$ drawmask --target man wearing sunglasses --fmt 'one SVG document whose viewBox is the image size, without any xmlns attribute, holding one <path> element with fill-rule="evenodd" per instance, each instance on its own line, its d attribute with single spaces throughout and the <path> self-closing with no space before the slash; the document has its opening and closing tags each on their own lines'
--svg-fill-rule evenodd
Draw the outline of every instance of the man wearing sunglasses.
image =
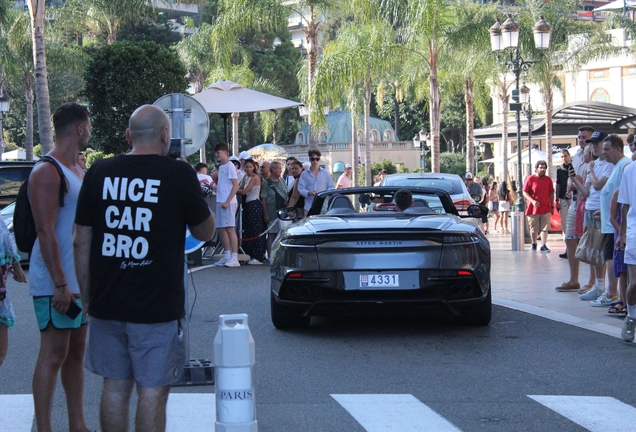
<svg viewBox="0 0 636 432">
<path fill-rule="evenodd" d="M 304 210 L 305 217 L 311 207 L 316 194 L 323 191 L 335 188 L 333 180 L 328 171 L 320 167 L 319 163 L 321 156 L 321 152 L 316 149 L 308 150 L 308 155 L 311 163 L 310 168 L 303 171 L 299 179 L 298 189 L 300 194 L 305 197 Z"/>
</svg>

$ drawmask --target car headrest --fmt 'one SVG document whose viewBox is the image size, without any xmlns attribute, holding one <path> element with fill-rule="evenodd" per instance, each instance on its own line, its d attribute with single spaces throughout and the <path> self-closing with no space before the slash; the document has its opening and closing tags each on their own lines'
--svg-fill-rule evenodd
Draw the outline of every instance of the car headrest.
<svg viewBox="0 0 636 432">
<path fill-rule="evenodd" d="M 354 208 L 349 198 L 349 197 L 342 195 L 337 195 L 332 198 L 330 203 L 329 206 L 329 210 L 334 209 L 349 209 L 354 210 Z"/>
</svg>

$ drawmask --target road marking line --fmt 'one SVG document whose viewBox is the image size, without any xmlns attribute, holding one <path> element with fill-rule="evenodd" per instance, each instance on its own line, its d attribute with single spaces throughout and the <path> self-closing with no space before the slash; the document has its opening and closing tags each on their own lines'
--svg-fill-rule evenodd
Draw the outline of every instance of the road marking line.
<svg viewBox="0 0 636 432">
<path fill-rule="evenodd" d="M 182 431 L 195 432 L 209 432 L 215 429 L 216 414 L 215 393 L 170 393 L 167 406 L 167 432 L 178 432 Z"/>
<path fill-rule="evenodd" d="M 33 396 L 30 394 L 15 394 L 13 395 L 0 395 L 0 407 L 2 407 L 2 432 L 29 432 L 32 430 L 34 415 Z"/>
<path fill-rule="evenodd" d="M 558 322 L 564 323 L 595 332 L 621 339 L 620 333 L 620 329 L 613 326 L 585 319 L 559 312 L 550 310 L 543 308 L 506 299 L 493 297 L 493 304 L 528 313 Z"/>
<path fill-rule="evenodd" d="M 330 394 L 334 399 L 350 413 L 367 432 L 386 432 L 390 431 L 403 432 L 407 431 L 460 432 L 458 428 L 410 394 Z"/>
<path fill-rule="evenodd" d="M 622 428 L 608 419 L 608 414 L 613 419 L 620 419 L 621 425 L 632 425 L 636 424 L 636 408 L 626 404 L 612 397 L 582 396 L 560 396 L 538 395 L 527 395 L 532 399 L 592 432 L 614 432 Z"/>
</svg>

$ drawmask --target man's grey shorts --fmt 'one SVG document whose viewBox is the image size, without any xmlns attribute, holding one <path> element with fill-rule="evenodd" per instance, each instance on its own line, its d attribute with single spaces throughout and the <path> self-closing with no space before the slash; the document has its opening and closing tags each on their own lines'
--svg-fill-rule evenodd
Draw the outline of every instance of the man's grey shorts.
<svg viewBox="0 0 636 432">
<path fill-rule="evenodd" d="M 575 235 L 575 227 L 576 213 L 577 201 L 572 200 L 569 207 L 567 217 L 566 230 L 565 235 L 565 239 L 572 239 L 577 240 L 581 237 Z"/>
<path fill-rule="evenodd" d="M 99 319 L 88 316 L 89 328 L 85 361 L 85 368 L 101 377 L 117 380 L 135 380 L 139 387 L 153 388 L 171 385 L 180 379 L 185 362 L 184 325 L 183 319 L 168 322 L 151 324 L 139 324 L 120 321 Z"/>
<path fill-rule="evenodd" d="M 221 206 L 221 203 L 217 202 L 216 207 L 215 215 L 216 221 L 216 227 L 218 228 L 235 227 L 236 223 L 236 219 L 235 217 L 238 206 L 238 203 L 231 203 L 227 209 L 223 209 Z"/>
</svg>

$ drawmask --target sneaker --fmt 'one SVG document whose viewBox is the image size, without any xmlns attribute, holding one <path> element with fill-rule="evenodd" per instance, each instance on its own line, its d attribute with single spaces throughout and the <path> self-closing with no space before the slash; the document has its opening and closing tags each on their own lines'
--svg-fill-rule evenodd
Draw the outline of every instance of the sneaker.
<svg viewBox="0 0 636 432">
<path fill-rule="evenodd" d="M 585 293 L 580 295 L 578 299 L 585 300 L 594 300 L 598 298 L 603 292 L 598 286 L 594 285 L 590 290 Z"/>
<path fill-rule="evenodd" d="M 636 325 L 636 321 L 634 318 L 627 316 L 624 321 L 624 323 L 621 331 L 621 335 L 624 341 L 629 342 L 634 342 L 634 332 Z"/>
<path fill-rule="evenodd" d="M 559 258 L 567 259 L 568 258 L 567 253 L 566 251 L 565 253 L 559 254 Z"/>
<path fill-rule="evenodd" d="M 213 265 L 217 266 L 223 266 L 231 259 L 223 255 L 223 258 L 222 258 Z"/>
<path fill-rule="evenodd" d="M 246 263 L 249 265 L 263 265 L 263 262 L 260 261 L 254 258 L 252 258 Z"/>
<path fill-rule="evenodd" d="M 542 245 L 540 249 L 540 252 L 543 253 L 549 253 L 551 252 L 549 248 L 545 245 Z"/>
<path fill-rule="evenodd" d="M 240 267 L 240 262 L 239 264 L 238 258 L 234 258 L 229 260 L 224 264 L 226 267 Z"/>
<path fill-rule="evenodd" d="M 537 249 L 537 245 L 536 243 L 532 243 L 531 249 L 532 251 L 536 251 Z"/>
<path fill-rule="evenodd" d="M 617 296 L 610 298 L 607 296 L 607 292 L 605 293 L 604 293 L 595 300 L 590 302 L 591 306 L 596 307 L 608 307 L 618 303 L 619 301 Z"/>
</svg>

